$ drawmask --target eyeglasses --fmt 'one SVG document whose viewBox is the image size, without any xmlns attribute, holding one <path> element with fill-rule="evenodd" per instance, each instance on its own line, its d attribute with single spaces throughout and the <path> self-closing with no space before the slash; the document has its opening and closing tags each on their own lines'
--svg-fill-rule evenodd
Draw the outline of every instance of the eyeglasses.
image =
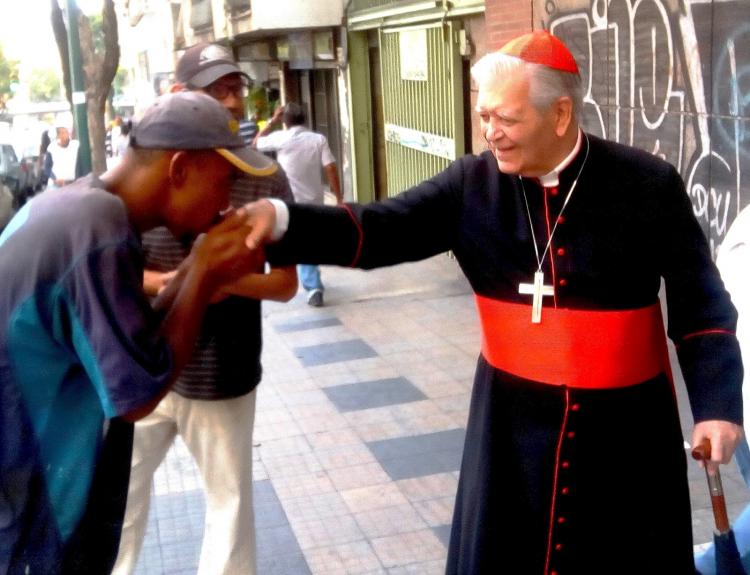
<svg viewBox="0 0 750 575">
<path fill-rule="evenodd" d="M 206 87 L 205 90 L 209 95 L 218 100 L 224 100 L 231 94 L 232 94 L 239 98 L 247 98 L 249 94 L 249 85 L 246 79 L 241 79 L 237 81 L 221 82 L 222 81 L 216 82 Z"/>
</svg>

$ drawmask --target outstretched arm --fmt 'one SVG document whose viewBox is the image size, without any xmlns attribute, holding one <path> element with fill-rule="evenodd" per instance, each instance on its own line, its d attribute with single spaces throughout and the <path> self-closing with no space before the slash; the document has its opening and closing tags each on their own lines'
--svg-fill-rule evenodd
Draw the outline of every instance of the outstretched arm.
<svg viewBox="0 0 750 575">
<path fill-rule="evenodd" d="M 280 125 L 283 114 L 284 106 L 278 106 L 274 112 L 273 116 L 269 120 L 258 132 L 253 139 L 252 144 L 253 147 L 257 147 L 258 142 L 259 138 L 263 137 L 273 131 L 275 125 Z"/>
<path fill-rule="evenodd" d="M 174 293 L 165 298 L 167 313 L 160 330 L 171 347 L 173 362 L 172 377 L 160 394 L 147 404 L 124 415 L 125 420 L 135 421 L 149 414 L 166 393 L 190 357 L 202 323 L 205 310 L 216 291 L 221 285 L 228 283 L 257 268 L 262 253 L 250 254 L 242 241 L 246 234 L 244 211 L 239 210 L 196 241 L 188 259 L 189 265 L 180 266 L 174 285 Z M 171 290 L 163 289 L 161 295 Z"/>
<path fill-rule="evenodd" d="M 232 295 L 260 300 L 269 300 L 285 302 L 293 298 L 298 288 L 298 280 L 295 266 L 286 266 L 282 267 L 271 267 L 267 274 L 262 272 L 248 274 L 236 281 L 219 289 L 218 295 L 212 301 L 216 301 Z"/>
</svg>

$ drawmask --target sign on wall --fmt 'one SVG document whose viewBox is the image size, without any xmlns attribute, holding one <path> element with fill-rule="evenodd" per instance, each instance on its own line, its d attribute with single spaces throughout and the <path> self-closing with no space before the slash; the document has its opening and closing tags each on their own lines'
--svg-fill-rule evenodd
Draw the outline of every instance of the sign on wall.
<svg viewBox="0 0 750 575">
<path fill-rule="evenodd" d="M 427 32 L 425 28 L 400 31 L 399 36 L 400 74 L 403 80 L 428 81 L 428 63 Z"/>
<path fill-rule="evenodd" d="M 386 141 L 401 145 L 410 148 L 443 158 L 451 161 L 456 159 L 455 148 L 455 142 L 452 138 L 448 138 L 433 134 L 396 125 L 387 122 L 384 127 Z"/>
</svg>

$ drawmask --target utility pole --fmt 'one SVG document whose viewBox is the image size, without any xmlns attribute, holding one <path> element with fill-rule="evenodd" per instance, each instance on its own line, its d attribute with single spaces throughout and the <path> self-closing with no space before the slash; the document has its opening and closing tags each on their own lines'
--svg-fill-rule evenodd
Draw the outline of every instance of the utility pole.
<svg viewBox="0 0 750 575">
<path fill-rule="evenodd" d="M 84 77 L 81 59 L 78 23 L 79 9 L 75 0 L 66 0 L 67 31 L 71 79 L 71 88 L 75 129 L 79 145 L 79 163 L 82 174 L 90 173 L 92 168 L 91 155 L 91 149 L 88 129 L 86 97 Z"/>
</svg>

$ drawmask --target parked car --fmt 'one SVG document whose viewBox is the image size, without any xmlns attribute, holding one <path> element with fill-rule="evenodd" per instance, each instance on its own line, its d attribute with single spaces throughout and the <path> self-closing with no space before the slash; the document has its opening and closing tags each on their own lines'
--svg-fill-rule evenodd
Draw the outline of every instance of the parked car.
<svg viewBox="0 0 750 575">
<path fill-rule="evenodd" d="M 0 183 L 5 184 L 9 189 L 13 197 L 15 206 L 20 207 L 34 193 L 36 184 L 35 175 L 35 165 L 27 160 L 19 161 L 13 146 L 8 143 L 0 143 Z"/>
<path fill-rule="evenodd" d="M 21 161 L 27 172 L 27 188 L 32 195 L 45 187 L 47 183 L 45 178 L 43 178 L 43 168 L 38 155 L 31 155 L 27 156 L 24 156 Z"/>
<path fill-rule="evenodd" d="M 15 213 L 13 206 L 13 197 L 7 186 L 0 184 L 0 233 L 2 231 Z"/>
</svg>

